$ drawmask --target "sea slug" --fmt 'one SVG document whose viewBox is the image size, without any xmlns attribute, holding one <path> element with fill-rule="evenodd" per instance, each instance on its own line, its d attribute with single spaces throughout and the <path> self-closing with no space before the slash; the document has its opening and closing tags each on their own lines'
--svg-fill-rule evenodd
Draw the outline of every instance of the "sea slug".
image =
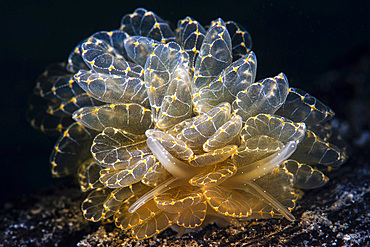
<svg viewBox="0 0 370 247">
<path fill-rule="evenodd" d="M 153 12 L 140 8 L 123 17 L 119 30 L 98 32 L 79 43 L 69 56 L 66 63 L 53 64 L 39 77 L 34 98 L 42 103 L 31 104 L 32 125 L 45 132 L 62 133 L 52 152 L 50 160 L 53 175 L 57 177 L 73 175 L 78 177 L 82 191 L 91 191 L 82 204 L 82 214 L 90 221 L 113 219 L 118 228 L 131 230 L 133 236 L 139 239 L 148 238 L 169 227 L 182 234 L 212 223 L 222 226 L 252 219 L 284 218 L 294 221 L 292 210 L 303 189 L 313 189 L 324 185 L 329 180 L 319 168 L 338 168 L 346 159 L 345 151 L 332 144 L 337 138 L 328 122 L 335 114 L 332 110 L 314 97 L 299 89 L 290 87 L 287 77 L 282 73 L 256 82 L 257 57 L 251 49 L 252 43 L 250 35 L 241 25 L 231 21 L 213 20 L 207 29 L 190 16 L 179 21 L 176 31 L 171 30 L 170 26 Z"/>
</svg>

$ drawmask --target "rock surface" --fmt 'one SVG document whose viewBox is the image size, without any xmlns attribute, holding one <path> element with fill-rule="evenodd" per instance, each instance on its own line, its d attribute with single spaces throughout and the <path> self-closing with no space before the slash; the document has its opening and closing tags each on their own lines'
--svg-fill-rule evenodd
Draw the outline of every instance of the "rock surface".
<svg viewBox="0 0 370 247">
<path fill-rule="evenodd" d="M 239 246 L 246 244 L 254 246 L 279 244 L 293 246 L 352 245 L 365 246 L 370 244 L 370 187 L 368 181 L 370 181 L 370 168 L 368 163 L 356 163 L 351 159 L 342 169 L 331 174 L 331 181 L 324 187 L 318 190 L 308 192 L 299 202 L 294 212 L 297 221 L 291 223 L 286 220 L 264 220 L 248 222 L 237 227 L 231 226 L 224 229 L 219 229 L 214 225 L 207 226 L 204 230 L 177 238 L 172 230 L 168 230 L 149 240 L 138 241 L 131 238 L 124 232 L 118 229 L 111 224 L 102 225 L 88 222 L 84 220 L 80 211 L 80 203 L 84 197 L 77 188 L 69 183 L 53 187 L 32 196 L 21 198 L 7 204 L 6 209 L 2 211 L 0 222 L 1 227 L 0 246 L 76 246 L 135 246 L 139 245 L 160 246 Z"/>
</svg>

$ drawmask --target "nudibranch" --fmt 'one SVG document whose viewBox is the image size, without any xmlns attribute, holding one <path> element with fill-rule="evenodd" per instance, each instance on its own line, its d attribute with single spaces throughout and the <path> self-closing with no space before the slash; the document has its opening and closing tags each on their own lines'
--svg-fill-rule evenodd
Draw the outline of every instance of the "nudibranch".
<svg viewBox="0 0 370 247">
<path fill-rule="evenodd" d="M 339 137 L 328 122 L 334 115 L 334 111 L 309 94 L 289 85 L 287 77 L 282 73 L 275 76 L 256 81 L 257 58 L 251 47 L 252 43 L 250 35 L 239 23 L 215 19 L 206 29 L 191 16 L 179 21 L 176 31 L 171 30 L 170 26 L 153 12 L 140 8 L 123 17 L 119 30 L 97 32 L 77 45 L 66 62 L 50 65 L 39 78 L 35 89 L 36 99 L 42 102 L 31 105 L 32 125 L 45 132 L 61 134 L 50 157 L 52 174 L 57 177 L 72 175 L 77 176 L 82 192 L 91 191 L 81 206 L 84 217 L 91 221 L 113 220 L 118 228 L 131 230 L 132 236 L 138 239 L 149 238 L 169 227 L 181 234 L 215 223 L 221 226 L 254 219 L 284 218 L 294 221 L 292 210 L 303 189 L 314 189 L 322 186 L 329 180 L 319 168 L 338 168 L 346 159 L 346 151 L 334 144 Z"/>
</svg>

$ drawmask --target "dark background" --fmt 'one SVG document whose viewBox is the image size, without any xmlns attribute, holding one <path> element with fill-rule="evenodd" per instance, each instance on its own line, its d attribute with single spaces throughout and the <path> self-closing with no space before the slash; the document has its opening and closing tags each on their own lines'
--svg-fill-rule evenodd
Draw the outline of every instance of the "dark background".
<svg viewBox="0 0 370 247">
<path fill-rule="evenodd" d="M 79 41 L 98 31 L 115 29 L 119 27 L 122 16 L 127 13 L 131 13 L 138 7 L 143 7 L 156 13 L 175 27 L 178 20 L 190 15 L 205 26 L 218 16 L 226 20 L 233 20 L 243 25 L 251 33 L 253 41 L 253 49 L 258 59 L 258 68 L 257 79 L 275 75 L 282 71 L 288 76 L 290 84 L 310 92 L 317 92 L 326 88 L 318 83 L 318 77 L 334 64 L 340 62 L 353 53 L 370 44 L 370 14 L 369 1 L 327 1 L 264 1 L 260 0 L 232 2 L 228 1 L 116 1 L 30 1 L 0 1 L 0 83 L 2 91 L 0 95 L 0 196 L 1 204 L 13 197 L 33 192 L 61 180 L 52 178 L 49 169 L 48 157 L 56 139 L 42 134 L 32 129 L 25 119 L 28 98 L 32 91 L 37 77 L 49 63 L 65 60 L 70 52 Z M 339 101 L 347 92 L 338 92 L 335 100 Z M 327 102 L 321 95 L 320 100 Z"/>
</svg>

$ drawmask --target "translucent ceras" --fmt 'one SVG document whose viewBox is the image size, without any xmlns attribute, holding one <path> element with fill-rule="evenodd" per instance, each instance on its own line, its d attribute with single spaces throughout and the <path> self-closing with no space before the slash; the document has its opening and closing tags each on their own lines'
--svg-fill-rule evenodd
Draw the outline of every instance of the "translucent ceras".
<svg viewBox="0 0 370 247">
<path fill-rule="evenodd" d="M 31 105 L 32 125 L 46 132 L 62 133 L 51 155 L 52 174 L 57 177 L 77 175 L 82 191 L 91 191 L 82 204 L 84 218 L 93 221 L 113 219 L 117 227 L 131 230 L 133 236 L 139 239 L 148 238 L 170 227 L 182 234 L 214 222 L 222 226 L 252 219 L 284 218 L 294 221 L 292 210 L 301 193 L 300 189 L 313 189 L 324 185 L 329 180 L 318 168 L 336 168 L 347 159 L 344 150 L 328 142 L 338 142 L 338 136 L 328 122 L 334 115 L 333 111 L 315 98 L 302 90 L 290 87 L 286 76 L 282 73 L 255 82 L 257 62 L 255 54 L 251 50 L 251 36 L 242 26 L 232 21 L 213 20 L 207 30 L 191 16 L 179 21 L 175 33 L 170 26 L 154 13 L 141 8 L 123 17 L 119 30 L 98 32 L 79 43 L 70 55 L 66 64 L 53 64 L 39 77 L 35 92 L 38 103 Z"/>
</svg>

